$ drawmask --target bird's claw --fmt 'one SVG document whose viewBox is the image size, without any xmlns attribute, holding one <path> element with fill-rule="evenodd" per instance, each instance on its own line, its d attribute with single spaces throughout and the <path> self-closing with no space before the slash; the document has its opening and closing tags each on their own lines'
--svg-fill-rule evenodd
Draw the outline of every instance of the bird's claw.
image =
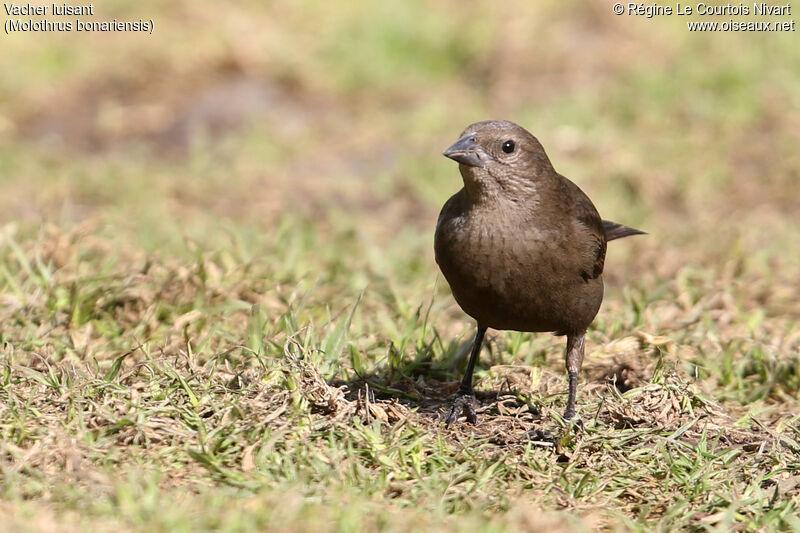
<svg viewBox="0 0 800 533">
<path fill-rule="evenodd" d="M 445 421 L 446 427 L 450 427 L 458 418 L 462 411 L 467 421 L 473 425 L 477 423 L 477 419 L 476 410 L 477 400 L 472 392 L 467 393 L 459 392 L 451 407 L 448 415 Z"/>
<path fill-rule="evenodd" d="M 583 431 L 585 428 L 583 421 L 580 417 L 577 417 L 574 409 L 570 410 L 568 409 L 563 416 L 564 421 L 568 424 L 568 426 L 574 427 L 579 430 Z"/>
<path fill-rule="evenodd" d="M 547 430 L 535 429 L 537 430 L 532 430 L 525 433 L 524 436 L 530 440 L 535 442 L 544 443 L 551 445 L 556 441 L 556 437 L 551 431 Z"/>
<path fill-rule="evenodd" d="M 585 426 L 583 420 L 579 417 L 575 417 L 569 420 L 571 426 L 575 428 L 580 431 L 585 431 Z"/>
</svg>

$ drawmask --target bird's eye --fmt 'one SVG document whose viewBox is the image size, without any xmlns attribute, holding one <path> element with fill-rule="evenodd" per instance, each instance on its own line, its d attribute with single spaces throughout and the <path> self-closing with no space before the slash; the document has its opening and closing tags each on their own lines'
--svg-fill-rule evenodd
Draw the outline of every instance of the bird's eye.
<svg viewBox="0 0 800 533">
<path fill-rule="evenodd" d="M 515 142 L 512 140 L 507 140 L 503 143 L 502 148 L 502 150 L 506 153 L 512 153 L 515 149 Z"/>
</svg>

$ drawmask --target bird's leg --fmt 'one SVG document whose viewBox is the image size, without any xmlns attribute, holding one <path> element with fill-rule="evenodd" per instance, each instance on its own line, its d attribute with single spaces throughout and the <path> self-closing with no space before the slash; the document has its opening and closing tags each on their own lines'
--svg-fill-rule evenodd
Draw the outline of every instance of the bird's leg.
<svg viewBox="0 0 800 533">
<path fill-rule="evenodd" d="M 566 359 L 566 366 L 568 374 L 568 396 L 567 405 L 564 414 L 564 419 L 572 419 L 575 415 L 575 408 L 577 391 L 578 377 L 582 364 L 584 355 L 585 335 L 585 331 L 574 334 L 567 334 Z"/>
<path fill-rule="evenodd" d="M 475 409 L 475 398 L 472 383 L 474 368 L 478 360 L 486 328 L 478 324 L 478 327 L 468 364 L 455 399 L 446 420 L 446 424 L 448 427 L 457 419 L 462 411 L 466 418 L 470 423 L 475 424 L 477 420 Z"/>
</svg>

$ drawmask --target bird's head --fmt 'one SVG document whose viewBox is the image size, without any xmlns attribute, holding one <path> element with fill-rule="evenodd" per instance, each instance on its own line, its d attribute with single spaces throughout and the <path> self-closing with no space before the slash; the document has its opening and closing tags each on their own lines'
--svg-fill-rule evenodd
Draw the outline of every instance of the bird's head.
<svg viewBox="0 0 800 533">
<path fill-rule="evenodd" d="M 442 154 L 458 163 L 469 196 L 503 196 L 516 201 L 535 191 L 537 187 L 537 182 L 554 174 L 553 168 L 542 146 L 534 136 L 517 124 L 502 120 L 493 120 L 474 123 L 465 129 L 458 140 Z"/>
</svg>

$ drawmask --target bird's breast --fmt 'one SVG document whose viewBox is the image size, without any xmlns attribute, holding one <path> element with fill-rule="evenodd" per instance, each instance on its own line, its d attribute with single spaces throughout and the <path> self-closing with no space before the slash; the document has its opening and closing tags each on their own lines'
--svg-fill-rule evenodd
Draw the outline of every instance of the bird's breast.
<svg viewBox="0 0 800 533">
<path fill-rule="evenodd" d="M 440 218 L 435 237 L 436 259 L 457 301 L 466 312 L 488 327 L 529 331 L 546 331 L 572 329 L 575 324 L 585 322 L 581 327 L 587 327 L 596 313 L 602 298 L 602 280 L 585 280 L 577 263 L 578 251 L 571 249 L 577 245 L 568 228 L 552 227 L 546 228 L 513 212 L 494 212 L 486 214 L 470 212 Z"/>
</svg>

